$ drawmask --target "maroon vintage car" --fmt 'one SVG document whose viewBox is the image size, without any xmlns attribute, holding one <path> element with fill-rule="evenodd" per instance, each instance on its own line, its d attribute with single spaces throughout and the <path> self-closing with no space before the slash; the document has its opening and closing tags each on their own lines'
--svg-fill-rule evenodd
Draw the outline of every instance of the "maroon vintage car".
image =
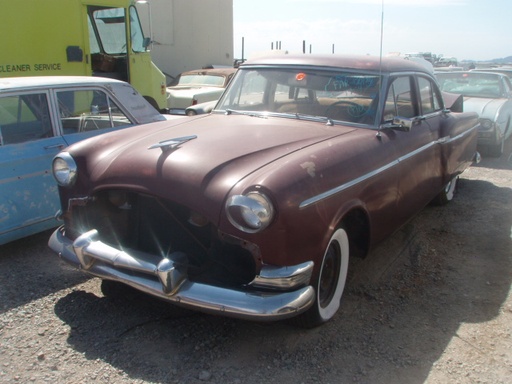
<svg viewBox="0 0 512 384">
<path fill-rule="evenodd" d="M 286 55 L 258 59 L 242 65 L 211 114 L 173 122 L 152 123 L 143 130 L 131 129 L 104 135 L 71 146 L 54 158 L 53 168 L 59 187 L 64 225 L 52 235 L 49 244 L 63 259 L 87 273 L 102 278 L 105 295 L 123 283 L 173 303 L 206 312 L 254 320 L 276 320 L 293 317 L 301 326 L 316 326 L 331 319 L 338 310 L 347 274 L 349 257 L 364 257 L 374 244 L 388 236 L 431 201 L 446 202 L 453 198 L 457 178 L 478 156 L 476 149 L 478 114 L 448 111 L 433 74 L 419 64 L 398 58 Z"/>
</svg>

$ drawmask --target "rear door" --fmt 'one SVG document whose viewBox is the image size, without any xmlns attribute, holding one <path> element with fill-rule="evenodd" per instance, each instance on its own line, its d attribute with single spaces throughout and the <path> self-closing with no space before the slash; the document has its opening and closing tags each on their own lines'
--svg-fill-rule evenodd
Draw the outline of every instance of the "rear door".
<svg viewBox="0 0 512 384">
<path fill-rule="evenodd" d="M 420 210 L 440 191 L 442 184 L 441 148 L 438 144 L 439 134 L 439 113 L 431 113 L 423 115 L 421 100 L 421 94 L 415 75 L 402 75 L 393 79 L 388 91 L 385 116 L 398 116 L 415 120 L 409 132 L 394 130 L 393 135 L 400 174 L 398 184 L 398 191 L 396 215 L 402 223 L 406 221 L 412 213 Z"/>
<path fill-rule="evenodd" d="M 55 127 L 55 117 L 51 115 L 49 104 L 49 94 L 46 90 L 4 95 L 0 96 L 0 244 L 10 241 L 56 226 L 58 222 L 53 218 L 59 207 L 58 195 L 56 184 L 51 173 L 51 163 L 53 158 L 66 144 Z"/>
</svg>

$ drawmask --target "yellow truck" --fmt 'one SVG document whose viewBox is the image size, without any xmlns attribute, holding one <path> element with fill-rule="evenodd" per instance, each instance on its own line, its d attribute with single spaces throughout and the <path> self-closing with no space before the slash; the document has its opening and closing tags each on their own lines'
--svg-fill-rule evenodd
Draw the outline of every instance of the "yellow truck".
<svg viewBox="0 0 512 384">
<path fill-rule="evenodd" d="M 107 77 L 127 81 L 157 109 L 163 111 L 167 109 L 165 75 L 155 66 L 147 49 L 151 39 L 144 37 L 134 0 L 16 0 L 14 1 L 2 1 L 0 16 L 0 36 L 2 36 L 2 53 L 0 57 L 0 77 L 74 75 Z"/>
</svg>

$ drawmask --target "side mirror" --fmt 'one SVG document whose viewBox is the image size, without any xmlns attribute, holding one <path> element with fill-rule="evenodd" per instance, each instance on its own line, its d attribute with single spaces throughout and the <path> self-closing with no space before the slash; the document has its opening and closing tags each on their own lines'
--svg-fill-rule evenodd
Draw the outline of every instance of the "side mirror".
<svg viewBox="0 0 512 384">
<path fill-rule="evenodd" d="M 145 37 L 143 40 L 143 46 L 147 51 L 148 49 L 148 48 L 151 44 L 151 38 L 149 37 Z"/>
<path fill-rule="evenodd" d="M 399 116 L 395 116 L 391 122 L 386 123 L 381 126 L 381 129 L 390 129 L 405 132 L 410 132 L 414 123 L 418 120 L 413 118 L 408 118 Z"/>
</svg>

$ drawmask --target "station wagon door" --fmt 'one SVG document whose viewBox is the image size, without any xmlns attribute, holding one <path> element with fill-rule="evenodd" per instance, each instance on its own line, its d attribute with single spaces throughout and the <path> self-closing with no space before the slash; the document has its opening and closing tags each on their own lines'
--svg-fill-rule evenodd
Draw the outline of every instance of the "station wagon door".
<svg viewBox="0 0 512 384">
<path fill-rule="evenodd" d="M 57 186 L 51 172 L 52 159 L 66 144 L 55 128 L 55 120 L 50 113 L 48 92 L 38 92 L 4 95 L 0 97 L 0 244 L 4 243 L 48 229 L 57 226 L 58 222 L 53 218 L 60 206 L 58 196 Z"/>
</svg>

